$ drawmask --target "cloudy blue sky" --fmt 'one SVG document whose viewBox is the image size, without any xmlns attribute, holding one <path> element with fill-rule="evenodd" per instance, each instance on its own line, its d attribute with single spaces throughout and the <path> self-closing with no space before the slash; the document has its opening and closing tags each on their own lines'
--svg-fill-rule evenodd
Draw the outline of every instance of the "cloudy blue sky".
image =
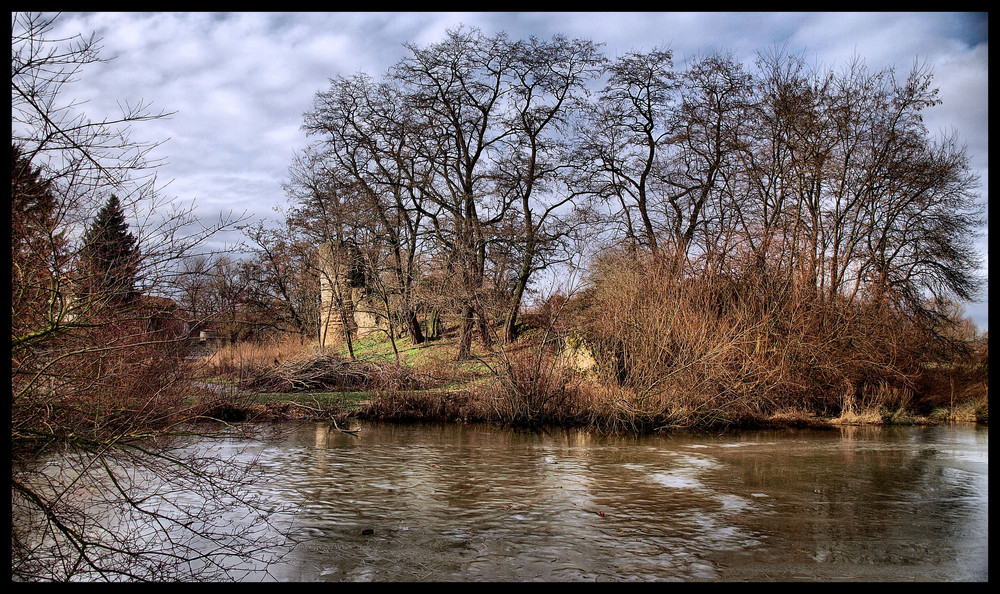
<svg viewBox="0 0 1000 594">
<path fill-rule="evenodd" d="M 275 219 L 287 200 L 282 189 L 293 155 L 309 142 L 299 126 L 317 91 L 327 88 L 329 78 L 363 71 L 377 77 L 405 54 L 404 42 L 424 45 L 441 40 L 445 30 L 462 25 L 478 27 L 488 34 L 505 30 L 511 37 L 566 35 L 602 42 L 609 58 L 633 49 L 672 48 L 677 67 L 697 55 L 728 49 L 749 64 L 756 52 L 782 45 L 820 65 L 836 68 L 857 54 L 873 69 L 892 65 L 905 74 L 916 61 L 932 68 L 943 104 L 928 111 L 925 120 L 931 133 L 956 131 L 967 146 L 973 167 L 982 173 L 982 202 L 988 201 L 988 16 L 983 13 L 796 13 L 477 12 L 363 13 L 63 13 L 58 22 L 58 34 L 95 33 L 104 40 L 102 56 L 113 61 L 88 67 L 66 93 L 87 102 L 86 110 L 91 119 L 117 114 L 118 102 L 152 101 L 154 110 L 176 112 L 170 119 L 140 124 L 132 131 L 135 140 L 166 141 L 155 155 L 168 161 L 159 173 L 160 180 L 172 182 L 163 191 L 183 201 L 195 201 L 202 217 L 212 221 L 221 212 L 248 210 L 256 219 Z M 987 291 L 980 302 L 967 307 L 982 330 L 988 328 Z M 985 228 L 981 242 L 985 259 L 987 242 Z"/>
</svg>

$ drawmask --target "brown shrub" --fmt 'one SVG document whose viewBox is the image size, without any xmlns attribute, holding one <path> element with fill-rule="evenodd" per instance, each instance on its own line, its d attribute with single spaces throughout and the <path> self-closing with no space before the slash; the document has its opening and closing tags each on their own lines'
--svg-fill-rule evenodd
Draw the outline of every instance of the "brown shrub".
<svg viewBox="0 0 1000 594">
<path fill-rule="evenodd" d="M 369 401 L 362 406 L 358 413 L 358 417 L 379 420 L 385 420 L 401 422 L 416 422 L 420 421 L 437 422 L 488 422 L 492 420 L 485 412 L 480 395 L 475 392 L 462 390 L 463 391 L 387 391 L 374 393 Z"/>
<path fill-rule="evenodd" d="M 727 426 L 759 421 L 783 410 L 799 408 L 834 415 L 853 399 L 907 393 L 919 368 L 919 335 L 888 308 L 821 300 L 812 289 L 777 271 L 752 265 L 723 272 L 685 270 L 669 257 L 614 253 L 599 261 L 594 270 L 586 335 L 598 362 L 602 380 L 630 394 L 613 399 L 612 417 L 643 426 Z"/>
<path fill-rule="evenodd" d="M 534 345 L 510 351 L 501 351 L 493 380 L 485 391 L 484 396 L 492 417 L 505 424 L 521 426 L 560 425 L 579 424 L 589 417 L 592 408 L 590 395 L 582 384 L 582 376 L 566 366 L 559 363 L 552 345 L 540 342 Z"/>
</svg>

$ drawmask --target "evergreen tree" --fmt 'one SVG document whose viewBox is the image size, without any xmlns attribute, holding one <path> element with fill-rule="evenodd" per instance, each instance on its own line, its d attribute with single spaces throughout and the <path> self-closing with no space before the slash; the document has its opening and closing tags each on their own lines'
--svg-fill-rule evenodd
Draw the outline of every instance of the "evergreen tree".
<svg viewBox="0 0 1000 594">
<path fill-rule="evenodd" d="M 116 305 L 128 304 L 139 295 L 136 287 L 140 257 L 137 238 L 130 232 L 120 200 L 113 193 L 87 229 L 81 254 L 81 279 L 82 291 L 89 296 Z"/>
<path fill-rule="evenodd" d="M 55 226 L 55 200 L 50 187 L 50 182 L 44 178 L 40 169 L 32 166 L 31 160 L 16 143 L 12 143 L 12 186 L 11 190 L 12 206 L 12 253 L 17 254 L 26 254 L 29 250 L 29 244 L 38 239 L 48 237 Z"/>
<path fill-rule="evenodd" d="M 11 221 L 12 259 L 11 276 L 12 336 L 33 332 L 50 324 L 51 320 L 45 321 L 58 313 L 58 308 L 50 305 L 59 302 L 60 294 L 59 276 L 66 259 L 66 242 L 63 234 L 59 229 L 58 210 L 50 181 L 44 177 L 41 169 L 33 166 L 30 159 L 18 144 L 12 142 Z"/>
</svg>

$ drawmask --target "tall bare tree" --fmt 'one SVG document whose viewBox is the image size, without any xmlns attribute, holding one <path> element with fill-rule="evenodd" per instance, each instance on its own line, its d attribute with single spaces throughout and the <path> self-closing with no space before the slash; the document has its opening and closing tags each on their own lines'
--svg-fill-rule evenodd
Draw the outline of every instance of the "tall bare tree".
<svg viewBox="0 0 1000 594">
<path fill-rule="evenodd" d="M 658 250 L 658 236 L 663 232 L 666 201 L 661 182 L 661 170 L 673 132 L 677 95 L 677 76 L 673 70 L 672 53 L 669 49 L 656 49 L 649 52 L 630 52 L 609 63 L 607 83 L 576 135 L 580 164 L 579 187 L 617 205 L 612 211 L 612 217 L 632 245 L 645 246 L 654 251 Z"/>
<path fill-rule="evenodd" d="M 421 158 L 430 165 L 432 176 L 424 191 L 434 206 L 422 208 L 458 279 L 460 317 L 459 359 L 468 358 L 475 328 L 486 346 L 492 345 L 488 308 L 494 300 L 493 288 L 486 285 L 488 246 L 494 238 L 494 228 L 507 218 L 513 198 L 497 192 L 494 185 L 496 164 L 505 150 L 504 140 L 514 136 L 514 132 L 504 120 L 502 112 L 511 98 L 510 78 L 512 65 L 517 58 L 513 43 L 503 33 L 489 38 L 476 29 L 448 31 L 444 40 L 426 47 L 408 46 L 410 54 L 393 69 L 391 75 L 402 83 L 408 100 L 422 131 L 417 149 Z"/>
<path fill-rule="evenodd" d="M 512 65 L 510 112 L 506 117 L 514 134 L 503 142 L 510 147 L 497 166 L 497 190 L 512 198 L 511 208 L 516 211 L 516 230 L 510 238 L 520 258 L 513 271 L 513 285 L 504 325 L 503 338 L 509 344 L 517 339 L 518 315 L 533 275 L 559 261 L 558 249 L 565 246 L 565 240 L 572 229 L 573 201 L 578 192 L 564 180 L 570 179 L 567 135 L 574 117 L 582 111 L 584 94 L 589 83 L 596 78 L 604 61 L 595 43 L 587 40 L 571 40 L 558 36 L 548 41 L 532 38 L 516 43 L 516 60 Z"/>
<path fill-rule="evenodd" d="M 663 177 L 670 214 L 667 235 L 677 253 L 690 259 L 693 250 L 710 253 L 719 233 L 728 226 L 729 209 L 724 203 L 729 195 L 737 163 L 742 129 L 749 125 L 753 96 L 753 78 L 731 54 L 717 53 L 696 59 L 683 73 L 680 104 L 675 116 L 676 131 L 671 142 L 671 152 L 664 165 Z"/>
<path fill-rule="evenodd" d="M 603 59 L 592 42 L 565 39 L 512 41 L 503 34 L 487 37 L 477 30 L 460 29 L 447 33 L 445 41 L 425 47 L 409 46 L 410 55 L 399 62 L 380 83 L 362 75 L 332 80 L 329 90 L 317 94 L 315 109 L 306 115 L 305 129 L 319 138 L 312 150 L 310 175 L 324 177 L 299 186 L 321 185 L 352 201 L 349 217 L 326 219 L 337 229 L 366 234 L 366 242 L 357 242 L 383 292 L 391 293 L 413 342 L 423 340 L 415 312 L 414 292 L 419 276 L 418 265 L 435 259 L 449 293 L 461 321 L 459 358 L 468 358 L 474 332 L 489 346 L 497 320 L 505 319 L 505 338 L 515 339 L 517 315 L 533 273 L 551 263 L 560 235 L 567 231 L 560 211 L 573 195 L 566 185 L 557 184 L 557 171 L 565 166 L 562 145 L 569 117 Z"/>
<path fill-rule="evenodd" d="M 516 338 L 517 314 L 533 273 L 546 266 L 549 247 L 561 236 L 560 210 L 572 197 L 572 191 L 556 183 L 556 172 L 565 165 L 561 150 L 561 135 L 569 131 L 564 126 L 603 59 L 592 42 L 565 38 L 512 40 L 502 33 L 489 37 L 474 29 L 449 30 L 444 41 L 424 47 L 408 46 L 411 53 L 390 72 L 400 83 L 420 124 L 419 155 L 431 166 L 423 211 L 459 280 L 461 319 L 459 358 L 468 357 L 473 332 L 476 327 L 485 345 L 492 345 L 491 328 L 502 316 L 505 341 Z M 489 283 L 490 254 L 517 254 L 513 270 L 506 267 Z"/>
<path fill-rule="evenodd" d="M 202 227 L 200 233 L 183 233 L 192 219 L 190 208 L 160 209 L 168 201 L 156 195 L 154 146 L 130 141 L 129 125 L 163 116 L 140 104 L 114 119 L 90 120 L 66 94 L 72 81 L 87 67 L 100 65 L 98 38 L 53 38 L 56 16 L 12 12 L 12 145 L 16 147 L 12 173 L 12 204 L 32 207 L 12 219 L 12 375 L 11 441 L 12 575 L 17 580 L 158 580 L 233 577 L 248 568 L 264 571 L 273 554 L 266 546 L 282 542 L 281 532 L 264 516 L 260 525 L 231 526 L 228 511 L 265 512 L 264 505 L 249 492 L 250 469 L 208 458 L 178 442 L 178 428 L 196 419 L 205 407 L 190 404 L 195 397 L 183 358 L 184 329 L 159 323 L 171 308 L 159 296 L 171 290 L 183 255 L 220 227 Z M 99 284 L 81 293 L 69 267 L 83 251 L 84 228 L 111 193 L 121 197 L 122 211 L 131 218 L 142 208 L 150 215 L 133 228 L 142 256 L 134 263 L 136 298 L 109 311 Z M 176 492 L 190 491 L 191 499 L 177 499 Z"/>
<path fill-rule="evenodd" d="M 353 234 L 365 233 L 364 241 L 355 242 L 364 252 L 364 260 L 369 266 L 373 289 L 397 314 L 414 345 L 425 341 L 416 313 L 414 290 L 423 222 L 420 209 L 427 171 L 413 149 L 413 119 L 395 86 L 388 83 L 376 83 L 363 74 L 352 77 L 335 79 L 328 90 L 318 93 L 314 110 L 306 114 L 305 130 L 318 137 L 316 153 L 323 156 L 325 167 L 321 174 L 329 178 L 327 183 L 340 184 L 342 193 L 354 197 L 350 219 L 337 222 L 351 228 Z"/>
</svg>

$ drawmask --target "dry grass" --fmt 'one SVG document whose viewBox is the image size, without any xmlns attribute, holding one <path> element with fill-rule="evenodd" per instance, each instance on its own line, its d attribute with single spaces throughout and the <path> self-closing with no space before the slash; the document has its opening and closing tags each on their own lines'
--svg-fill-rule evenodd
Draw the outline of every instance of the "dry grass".
<svg viewBox="0 0 1000 594">
<path fill-rule="evenodd" d="M 920 411 L 936 421 L 947 422 L 969 422 L 988 423 L 988 361 L 979 364 L 931 366 L 923 370 L 918 387 L 923 396 L 918 403 Z"/>
<path fill-rule="evenodd" d="M 662 427 L 724 427 L 766 423 L 783 411 L 797 410 L 820 416 L 839 416 L 842 422 L 865 423 L 898 419 L 913 399 L 913 380 L 918 369 L 915 335 L 883 309 L 819 301 L 814 293 L 772 271 L 752 267 L 723 274 L 682 272 L 669 258 L 612 255 L 596 266 L 585 328 L 605 385 L 619 387 L 623 392 L 614 398 L 606 415 L 630 420 L 628 424 Z"/>
<path fill-rule="evenodd" d="M 454 360 L 455 341 L 441 341 L 430 347 L 401 344 L 402 363 L 396 364 L 389 341 L 370 338 L 355 343 L 355 359 L 349 359 L 345 350 L 336 345 L 324 348 L 315 343 L 303 343 L 296 339 L 262 343 L 244 343 L 222 346 L 202 360 L 201 375 L 213 382 L 233 386 L 236 390 L 255 393 L 345 391 L 396 392 L 433 389 L 448 387 L 459 389 L 479 384 L 488 372 L 488 367 L 474 361 L 458 362 Z"/>
<path fill-rule="evenodd" d="M 244 342 L 221 346 L 208 355 L 203 361 L 206 374 L 220 378 L 230 378 L 235 380 L 256 375 L 278 366 L 283 362 L 299 358 L 306 354 L 317 351 L 318 347 L 313 344 L 305 344 L 297 338 L 287 338 L 264 343 Z"/>
<path fill-rule="evenodd" d="M 421 391 L 382 391 L 374 393 L 369 401 L 362 406 L 358 413 L 363 418 L 401 422 L 427 421 L 432 422 L 460 422 L 464 423 L 491 422 L 492 418 L 485 414 L 481 399 L 481 392 L 462 390 L 425 390 Z"/>
<path fill-rule="evenodd" d="M 938 421 L 945 422 L 968 423 L 975 423 L 988 424 L 988 399 L 985 395 L 976 398 L 962 402 L 951 407 L 938 409 L 932 412 L 931 418 Z"/>
<path fill-rule="evenodd" d="M 910 412 L 913 399 L 913 390 L 906 386 L 894 385 L 885 381 L 881 381 L 874 385 L 867 385 L 859 390 L 849 383 L 845 384 L 839 416 L 831 420 L 832 423 L 843 425 L 887 424 L 899 424 L 911 422 L 917 418 Z"/>
<path fill-rule="evenodd" d="M 346 351 L 293 343 L 226 347 L 206 361 L 217 377 L 229 377 L 235 385 L 259 392 L 304 392 L 326 390 L 361 390 L 371 395 L 357 414 L 382 420 L 486 422 L 517 426 L 576 425 L 612 432 L 648 432 L 679 429 L 717 429 L 758 426 L 800 427 L 924 422 L 928 419 L 988 419 L 986 370 L 963 379 L 951 399 L 932 408 L 927 394 L 940 394 L 943 379 L 954 382 L 956 374 L 939 370 L 934 382 L 920 374 L 918 337 L 883 309 L 820 302 L 794 283 L 783 283 L 765 270 L 737 270 L 725 275 L 703 277 L 679 274 L 667 259 L 640 259 L 611 257 L 597 267 L 592 288 L 579 297 L 548 302 L 543 311 L 523 317 L 538 324 L 513 345 L 499 344 L 490 352 L 477 345 L 472 360 L 457 361 L 457 336 L 447 335 L 419 346 L 397 339 L 399 362 L 388 340 L 371 337 L 354 342 L 355 360 L 348 360 Z M 585 372 L 568 363 L 566 344 L 583 348 L 596 365 Z"/>
</svg>

